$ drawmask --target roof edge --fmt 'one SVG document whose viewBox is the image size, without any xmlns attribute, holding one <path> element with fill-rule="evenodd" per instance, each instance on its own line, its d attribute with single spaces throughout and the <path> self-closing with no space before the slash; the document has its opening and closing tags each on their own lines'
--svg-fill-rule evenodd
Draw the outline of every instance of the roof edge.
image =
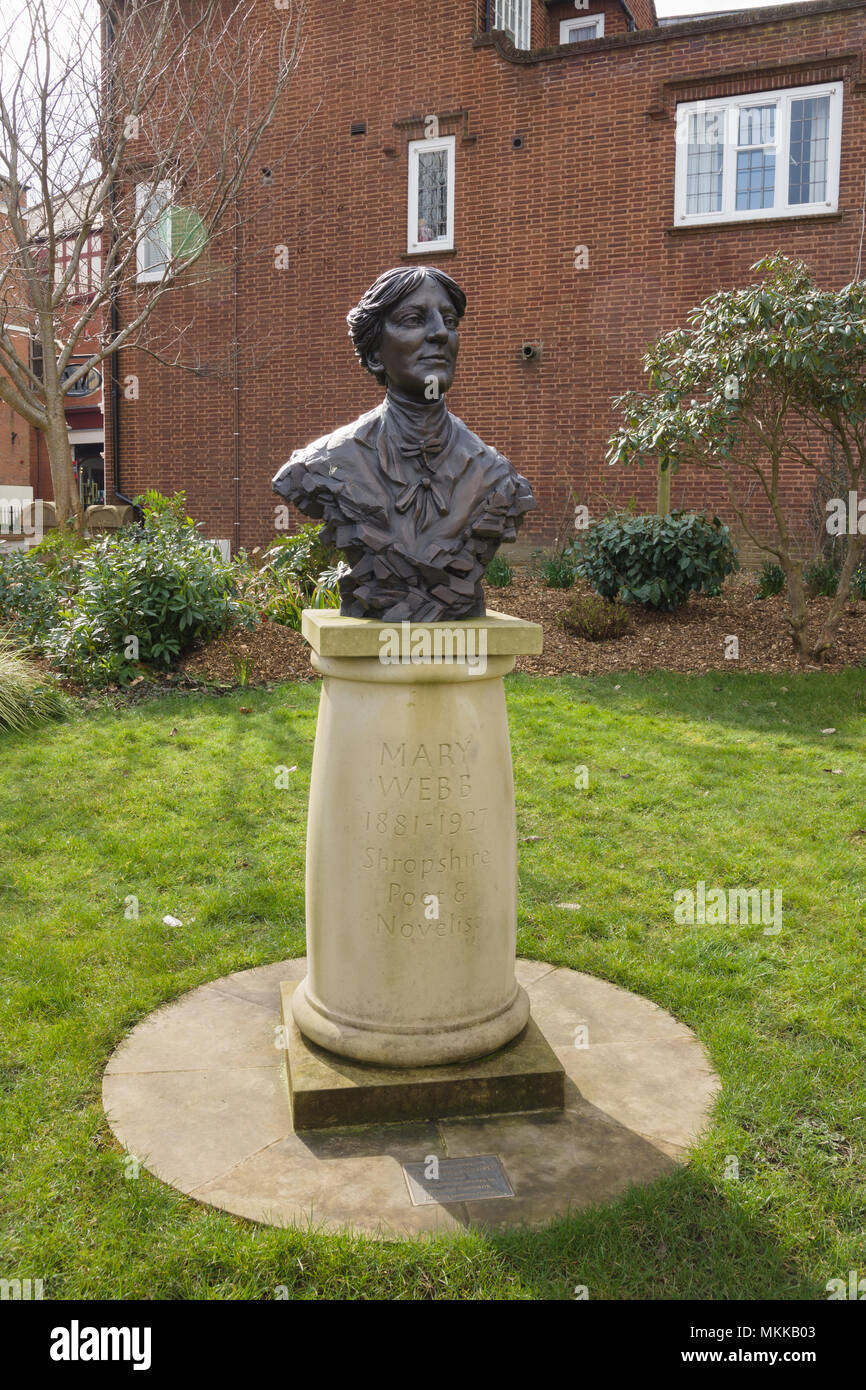
<svg viewBox="0 0 866 1390">
<path fill-rule="evenodd" d="M 503 59 L 516 65 L 529 65 L 566 57 L 578 58 L 586 53 L 627 48 L 720 31 L 802 20 L 823 14 L 866 9 L 866 0 L 810 0 L 806 3 L 777 5 L 742 11 L 731 11 L 729 15 L 703 19 L 688 18 L 684 21 L 586 41 L 578 45 L 559 45 L 541 49 L 518 50 L 503 30 L 479 31 L 472 40 L 475 48 L 493 47 Z"/>
</svg>

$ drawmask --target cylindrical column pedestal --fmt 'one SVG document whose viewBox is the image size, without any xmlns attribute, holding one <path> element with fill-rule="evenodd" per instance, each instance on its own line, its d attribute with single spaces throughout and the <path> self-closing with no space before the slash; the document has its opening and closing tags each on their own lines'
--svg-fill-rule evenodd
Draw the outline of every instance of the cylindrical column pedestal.
<svg viewBox="0 0 866 1390">
<path fill-rule="evenodd" d="M 531 625 L 501 618 L 512 640 L 486 641 L 495 617 L 473 622 L 475 651 L 485 648 L 482 661 L 383 661 L 374 656 L 325 654 L 371 647 L 385 624 L 318 615 L 304 626 L 323 680 L 312 774 L 307 841 L 306 909 L 308 976 L 294 994 L 293 1014 L 304 1036 L 334 1053 L 383 1066 L 408 1067 L 453 1063 L 492 1053 L 521 1032 L 529 1016 L 529 999 L 515 981 L 517 870 L 512 766 L 502 677 L 514 665 L 515 630 L 538 632 Z M 512 647 L 510 653 L 487 652 L 488 645 Z M 411 636 L 403 624 L 404 652 Z"/>
</svg>

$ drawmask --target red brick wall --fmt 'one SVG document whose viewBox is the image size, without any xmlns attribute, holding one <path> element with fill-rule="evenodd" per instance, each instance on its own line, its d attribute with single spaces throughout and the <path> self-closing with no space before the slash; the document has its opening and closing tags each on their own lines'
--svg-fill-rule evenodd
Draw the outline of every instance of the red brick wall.
<svg viewBox="0 0 866 1390">
<path fill-rule="evenodd" d="M 184 341 L 207 373 L 197 377 L 124 352 L 120 374 L 138 373 L 141 396 L 121 409 L 121 488 L 130 495 L 148 486 L 187 490 L 191 510 L 211 534 L 254 546 L 271 534 L 275 501 L 269 479 L 291 451 L 376 404 L 381 391 L 354 361 L 344 317 L 368 283 L 406 253 L 407 139 L 421 137 L 426 113 L 439 113 L 442 132 L 457 135 L 455 252 L 428 259 L 456 277 L 470 298 L 451 408 L 530 478 L 540 504 L 529 533 L 548 536 L 568 518 L 570 489 L 597 509 L 606 502 L 654 502 L 654 476 L 606 468 L 605 445 L 615 421 L 609 402 L 618 391 L 641 384 L 640 357 L 647 344 L 713 290 L 743 283 L 754 260 L 777 249 L 806 258 L 825 285 L 841 286 L 855 273 L 866 153 L 866 77 L 861 68 L 866 21 L 862 4 L 772 12 L 758 24 L 745 17 L 606 38 L 584 52 L 519 56 L 476 38 L 478 7 L 458 0 L 331 4 L 309 0 L 302 68 L 251 175 L 241 205 L 246 220 L 237 262 L 241 352 L 239 525 L 234 525 L 233 383 L 229 353 L 233 276 L 230 238 L 211 249 L 212 279 L 165 307 L 179 325 L 195 320 Z M 845 82 L 839 217 L 673 231 L 675 102 L 686 98 L 827 79 Z M 726 506 L 711 479 L 695 476 L 674 479 L 673 502 Z M 544 344 L 540 362 L 523 364 L 519 350 L 524 339 Z M 793 473 L 789 485 L 806 513 L 807 480 Z M 574 270 L 574 247 L 589 246 L 589 270 Z M 290 269 L 274 269 L 274 247 L 289 246 Z M 275 186 L 263 188 L 257 166 L 273 167 Z M 367 121 L 367 135 L 350 136 L 352 121 Z"/>
</svg>

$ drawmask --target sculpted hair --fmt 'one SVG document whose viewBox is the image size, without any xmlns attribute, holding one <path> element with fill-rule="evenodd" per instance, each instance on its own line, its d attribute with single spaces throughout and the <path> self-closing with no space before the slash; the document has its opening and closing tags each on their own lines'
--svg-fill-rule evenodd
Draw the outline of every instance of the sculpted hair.
<svg viewBox="0 0 866 1390">
<path fill-rule="evenodd" d="M 392 268 L 378 277 L 347 316 L 350 337 L 361 365 L 373 374 L 380 385 L 385 385 L 384 371 L 373 371 L 369 364 L 370 357 L 380 345 L 384 318 L 389 309 L 421 285 L 425 277 L 434 280 L 447 293 L 460 319 L 464 316 L 466 305 L 466 295 L 455 281 L 445 273 L 433 267 Z"/>
</svg>

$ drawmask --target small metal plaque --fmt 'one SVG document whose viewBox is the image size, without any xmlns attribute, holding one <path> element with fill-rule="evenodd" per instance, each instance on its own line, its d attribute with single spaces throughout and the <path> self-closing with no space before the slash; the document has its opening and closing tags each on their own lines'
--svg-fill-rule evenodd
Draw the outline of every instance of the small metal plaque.
<svg viewBox="0 0 866 1390">
<path fill-rule="evenodd" d="M 469 1157 L 429 1159 L 403 1165 L 412 1205 L 446 1204 L 453 1202 L 473 1201 L 514 1196 L 513 1190 L 497 1155 L 482 1155 Z"/>
</svg>

